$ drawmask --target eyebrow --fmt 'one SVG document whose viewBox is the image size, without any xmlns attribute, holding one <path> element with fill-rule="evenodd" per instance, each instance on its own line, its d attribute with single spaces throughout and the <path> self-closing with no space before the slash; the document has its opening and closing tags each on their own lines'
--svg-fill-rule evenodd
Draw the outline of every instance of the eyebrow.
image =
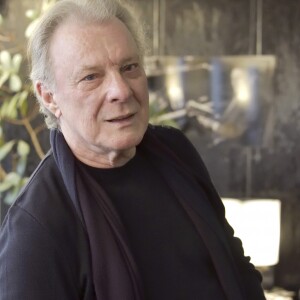
<svg viewBox="0 0 300 300">
<path fill-rule="evenodd" d="M 101 69 L 97 66 L 93 65 L 82 65 L 76 70 L 74 72 L 71 76 L 71 79 L 76 80 L 84 74 L 81 73 L 95 72 L 97 71 L 98 73 Z"/>
<path fill-rule="evenodd" d="M 81 66 L 76 70 L 74 72 L 71 76 L 72 77 L 70 78 L 75 80 L 79 78 L 77 77 L 80 77 L 82 73 L 89 72 L 100 72 L 105 70 L 100 66 L 100 67 L 96 65 L 92 65 L 86 64 L 88 65 L 83 65 Z M 137 60 L 140 62 L 140 58 L 139 55 L 135 55 L 130 57 L 125 58 L 120 61 L 120 65 L 121 65 Z"/>
<path fill-rule="evenodd" d="M 139 55 L 136 55 L 131 57 L 125 58 L 126 59 L 122 60 L 122 64 L 130 62 L 134 60 L 136 60 L 140 61 L 140 59 Z"/>
</svg>

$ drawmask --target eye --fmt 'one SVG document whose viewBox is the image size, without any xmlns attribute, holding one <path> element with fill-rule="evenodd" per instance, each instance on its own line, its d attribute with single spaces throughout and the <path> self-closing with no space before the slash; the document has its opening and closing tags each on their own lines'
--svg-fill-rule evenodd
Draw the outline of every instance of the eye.
<svg viewBox="0 0 300 300">
<path fill-rule="evenodd" d="M 86 76 L 81 80 L 84 81 L 91 81 L 95 79 L 96 79 L 96 74 L 90 74 Z"/>
<path fill-rule="evenodd" d="M 121 71 L 125 72 L 129 72 L 134 71 L 137 67 L 138 69 L 139 64 L 137 63 L 134 63 L 126 65 L 121 68 Z"/>
</svg>

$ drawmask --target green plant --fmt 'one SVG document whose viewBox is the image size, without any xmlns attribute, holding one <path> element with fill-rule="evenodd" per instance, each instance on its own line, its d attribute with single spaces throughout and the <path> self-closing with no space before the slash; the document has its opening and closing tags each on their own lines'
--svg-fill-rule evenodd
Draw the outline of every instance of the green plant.
<svg viewBox="0 0 300 300">
<path fill-rule="evenodd" d="M 178 128 L 178 125 L 172 115 L 168 109 L 168 107 L 167 103 L 165 99 L 163 99 L 154 92 L 150 92 L 149 95 L 149 122 L 154 125 L 163 125 L 170 126 Z"/>
<path fill-rule="evenodd" d="M 38 136 L 45 127 L 44 122 L 38 122 L 39 108 L 35 100 L 32 92 L 32 88 L 22 67 L 25 63 L 24 59 L 25 45 L 13 47 L 6 49 L 5 45 L 13 43 L 12 34 L 3 31 L 1 26 L 5 20 L 0 14 L 0 40 L 4 46 L 0 50 L 0 199 L 9 204 L 13 201 L 21 188 L 27 180 L 27 165 L 28 157 L 33 149 L 41 160 L 44 155 Z M 25 32 L 25 36 L 29 37 L 41 13 L 48 9 L 56 0 L 43 0 L 38 10 L 30 10 L 26 11 L 26 15 L 31 21 Z M 20 138 L 9 138 L 9 133 L 14 127 L 20 127 L 23 136 L 28 136 L 28 142 Z"/>
</svg>

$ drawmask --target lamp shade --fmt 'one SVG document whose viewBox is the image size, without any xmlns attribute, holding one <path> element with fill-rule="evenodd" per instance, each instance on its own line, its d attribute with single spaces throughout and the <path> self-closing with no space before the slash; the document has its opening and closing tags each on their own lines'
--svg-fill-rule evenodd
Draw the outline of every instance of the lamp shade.
<svg viewBox="0 0 300 300">
<path fill-rule="evenodd" d="M 277 264 L 279 259 L 280 229 L 280 215 L 281 205 L 280 200 L 274 199 L 249 199 L 245 200 L 228 198 L 222 198 L 226 211 L 226 218 L 235 231 L 235 236 L 241 239 L 244 247 L 245 255 L 251 257 L 251 262 L 256 266 L 271 266 Z"/>
</svg>

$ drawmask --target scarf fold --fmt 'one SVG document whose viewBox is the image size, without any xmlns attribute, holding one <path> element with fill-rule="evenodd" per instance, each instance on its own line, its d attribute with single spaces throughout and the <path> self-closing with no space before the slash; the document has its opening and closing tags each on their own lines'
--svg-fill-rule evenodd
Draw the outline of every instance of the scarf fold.
<svg viewBox="0 0 300 300">
<path fill-rule="evenodd" d="M 135 262 L 129 249 L 125 231 L 121 222 L 111 202 L 105 192 L 95 180 L 77 163 L 75 158 L 60 132 L 53 130 L 50 134 L 50 139 L 54 158 L 61 173 L 68 192 L 73 203 L 87 233 L 90 248 L 93 279 L 95 290 L 97 300 L 121 299 L 124 300 L 144 300 L 142 284 Z"/>
<path fill-rule="evenodd" d="M 80 164 L 76 164 L 76 160 L 60 132 L 53 130 L 50 135 L 52 149 L 55 160 L 61 173 L 71 199 L 83 224 L 86 229 L 90 245 L 94 286 L 97 300 L 121 299 L 126 300 L 144 300 L 142 282 L 129 247 L 125 230 L 108 196 L 102 188 Z M 240 300 L 245 299 L 241 287 L 233 259 L 221 225 L 217 219 L 214 209 L 207 199 L 202 199 L 196 194 L 189 194 L 190 198 L 186 197 L 185 189 L 191 189 L 191 182 L 198 181 L 203 189 L 215 198 L 214 191 L 210 183 L 187 168 L 185 164 L 177 157 L 175 153 L 151 134 L 148 129 L 140 148 L 147 153 L 149 158 L 156 166 L 193 223 L 204 242 L 210 254 L 222 287 L 226 296 L 230 300 Z M 170 169 L 175 170 L 170 177 Z M 197 182 L 193 189 L 197 192 Z"/>
</svg>

